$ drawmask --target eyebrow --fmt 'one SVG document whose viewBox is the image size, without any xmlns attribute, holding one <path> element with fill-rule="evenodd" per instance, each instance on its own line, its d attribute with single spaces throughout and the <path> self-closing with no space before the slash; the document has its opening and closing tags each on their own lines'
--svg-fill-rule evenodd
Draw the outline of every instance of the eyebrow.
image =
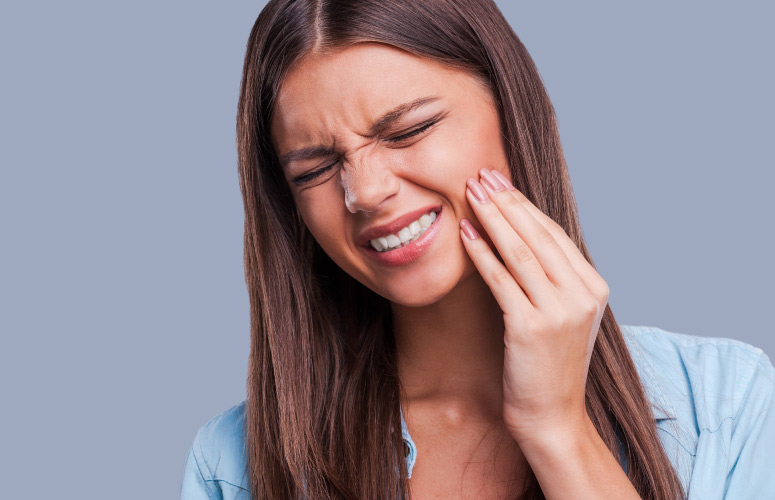
<svg viewBox="0 0 775 500">
<path fill-rule="evenodd" d="M 372 124 L 366 137 L 372 137 L 382 133 L 407 113 L 422 106 L 438 100 L 440 97 L 432 96 L 426 96 L 400 105 L 385 113 Z M 299 161 L 331 155 L 335 152 L 332 146 L 318 145 L 293 150 L 280 156 L 279 161 L 283 167 L 292 162 Z"/>
</svg>

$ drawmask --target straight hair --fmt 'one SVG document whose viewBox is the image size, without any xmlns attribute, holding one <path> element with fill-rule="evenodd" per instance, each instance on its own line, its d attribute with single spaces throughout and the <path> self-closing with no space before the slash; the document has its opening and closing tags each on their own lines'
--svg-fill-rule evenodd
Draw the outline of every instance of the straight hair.
<svg viewBox="0 0 775 500">
<path fill-rule="evenodd" d="M 258 16 L 247 43 L 238 108 L 237 133 L 239 176 L 245 211 L 244 260 L 250 302 L 251 336 L 245 422 L 247 466 L 250 492 L 254 500 L 302 499 L 397 500 L 409 496 L 401 429 L 401 395 L 389 302 L 342 271 L 325 253 L 310 234 L 297 211 L 271 141 L 270 126 L 277 93 L 289 68 L 307 54 L 346 47 L 359 42 L 380 42 L 470 73 L 488 84 L 498 108 L 505 151 L 514 185 L 565 231 L 592 265 L 579 223 L 575 199 L 560 142 L 554 110 L 533 60 L 492 0 L 271 0 Z M 628 477 L 642 499 L 671 500 L 686 498 L 680 480 L 662 447 L 644 389 L 612 311 L 607 305 L 589 365 L 585 399 L 587 412 L 606 445 L 619 460 L 626 460 Z M 544 499 L 543 492 L 530 469 L 519 498 Z"/>
</svg>

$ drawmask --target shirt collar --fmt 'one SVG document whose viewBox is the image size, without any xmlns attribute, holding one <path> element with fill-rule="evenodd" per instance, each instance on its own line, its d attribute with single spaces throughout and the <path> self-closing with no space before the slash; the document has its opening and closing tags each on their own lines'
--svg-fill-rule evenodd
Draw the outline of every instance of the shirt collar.
<svg viewBox="0 0 775 500">
<path fill-rule="evenodd" d="M 670 392 L 664 384 L 664 380 L 658 376 L 648 360 L 646 354 L 636 339 L 634 332 L 638 327 L 624 325 L 620 325 L 622 333 L 630 355 L 634 363 L 648 400 L 650 404 L 653 417 L 658 422 L 662 420 L 672 420 L 677 419 L 677 412 L 674 400 L 669 396 Z"/>
<path fill-rule="evenodd" d="M 641 358 L 630 349 L 631 356 L 634 362 L 648 399 L 654 420 L 658 423 L 665 420 L 673 420 L 677 419 L 677 412 L 673 400 L 666 396 L 667 392 L 661 389 L 661 384 L 658 378 L 648 364 L 643 362 Z M 411 477 L 412 471 L 417 459 L 417 448 L 409 433 L 403 414 L 403 410 L 401 408 L 401 418 L 402 436 L 404 444 L 404 453 L 407 463 L 408 477 Z M 631 339 L 625 327 L 624 338 L 629 347 L 631 347 L 630 342 Z"/>
<path fill-rule="evenodd" d="M 402 435 L 404 446 L 404 450 L 403 450 L 407 464 L 408 477 L 411 478 L 412 470 L 416 461 L 417 453 L 417 448 L 410 435 L 403 415 L 403 411 L 401 408 L 401 419 Z"/>
</svg>

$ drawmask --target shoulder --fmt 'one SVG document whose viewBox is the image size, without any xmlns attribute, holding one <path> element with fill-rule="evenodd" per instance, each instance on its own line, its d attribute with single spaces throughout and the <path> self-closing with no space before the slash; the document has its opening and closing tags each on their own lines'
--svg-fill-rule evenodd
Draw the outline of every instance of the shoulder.
<svg viewBox="0 0 775 500">
<path fill-rule="evenodd" d="M 218 490 L 231 489 L 248 490 L 244 419 L 245 411 L 245 401 L 225 410 L 212 418 L 198 429 L 191 447 L 191 452 L 205 482 L 211 482 Z"/>
<path fill-rule="evenodd" d="M 721 491 L 731 492 L 735 487 L 735 481 L 746 475 L 753 477 L 762 464 L 775 461 L 775 447 L 751 445 L 756 442 L 771 441 L 775 445 L 775 369 L 767 355 L 759 348 L 738 340 L 697 336 L 671 332 L 655 327 L 622 325 L 621 329 L 651 405 L 663 447 L 686 486 L 690 486 L 694 493 Z M 734 474 L 736 467 L 743 472 Z"/>
<path fill-rule="evenodd" d="M 622 325 L 622 331 L 639 374 L 652 402 L 656 405 L 655 416 L 678 417 L 687 411 L 691 411 L 699 428 L 712 430 L 718 428 L 722 421 L 736 415 L 755 377 L 766 376 L 766 367 L 772 364 L 760 348 L 734 339 L 697 336 L 671 332 L 655 327 Z"/>
</svg>

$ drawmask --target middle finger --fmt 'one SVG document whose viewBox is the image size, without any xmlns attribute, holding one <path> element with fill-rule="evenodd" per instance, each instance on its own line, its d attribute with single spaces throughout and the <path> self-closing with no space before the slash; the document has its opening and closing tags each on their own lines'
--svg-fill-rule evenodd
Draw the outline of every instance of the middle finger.
<svg viewBox="0 0 775 500">
<path fill-rule="evenodd" d="M 483 227 L 484 231 L 492 242 L 505 265 L 532 304 L 536 306 L 550 304 L 554 295 L 553 287 L 542 267 L 531 250 L 517 232 L 513 230 L 500 211 L 494 204 L 481 184 L 470 177 L 467 181 L 468 188 L 466 194 L 479 222 Z"/>
<path fill-rule="evenodd" d="M 533 253 L 549 280 L 558 287 L 565 287 L 582 291 L 586 290 L 580 278 L 571 264 L 566 254 L 546 227 L 537 220 L 517 197 L 512 196 L 505 185 L 501 182 L 488 170 L 484 168 L 479 171 L 482 181 L 495 205 L 513 230 L 517 233 Z"/>
</svg>

